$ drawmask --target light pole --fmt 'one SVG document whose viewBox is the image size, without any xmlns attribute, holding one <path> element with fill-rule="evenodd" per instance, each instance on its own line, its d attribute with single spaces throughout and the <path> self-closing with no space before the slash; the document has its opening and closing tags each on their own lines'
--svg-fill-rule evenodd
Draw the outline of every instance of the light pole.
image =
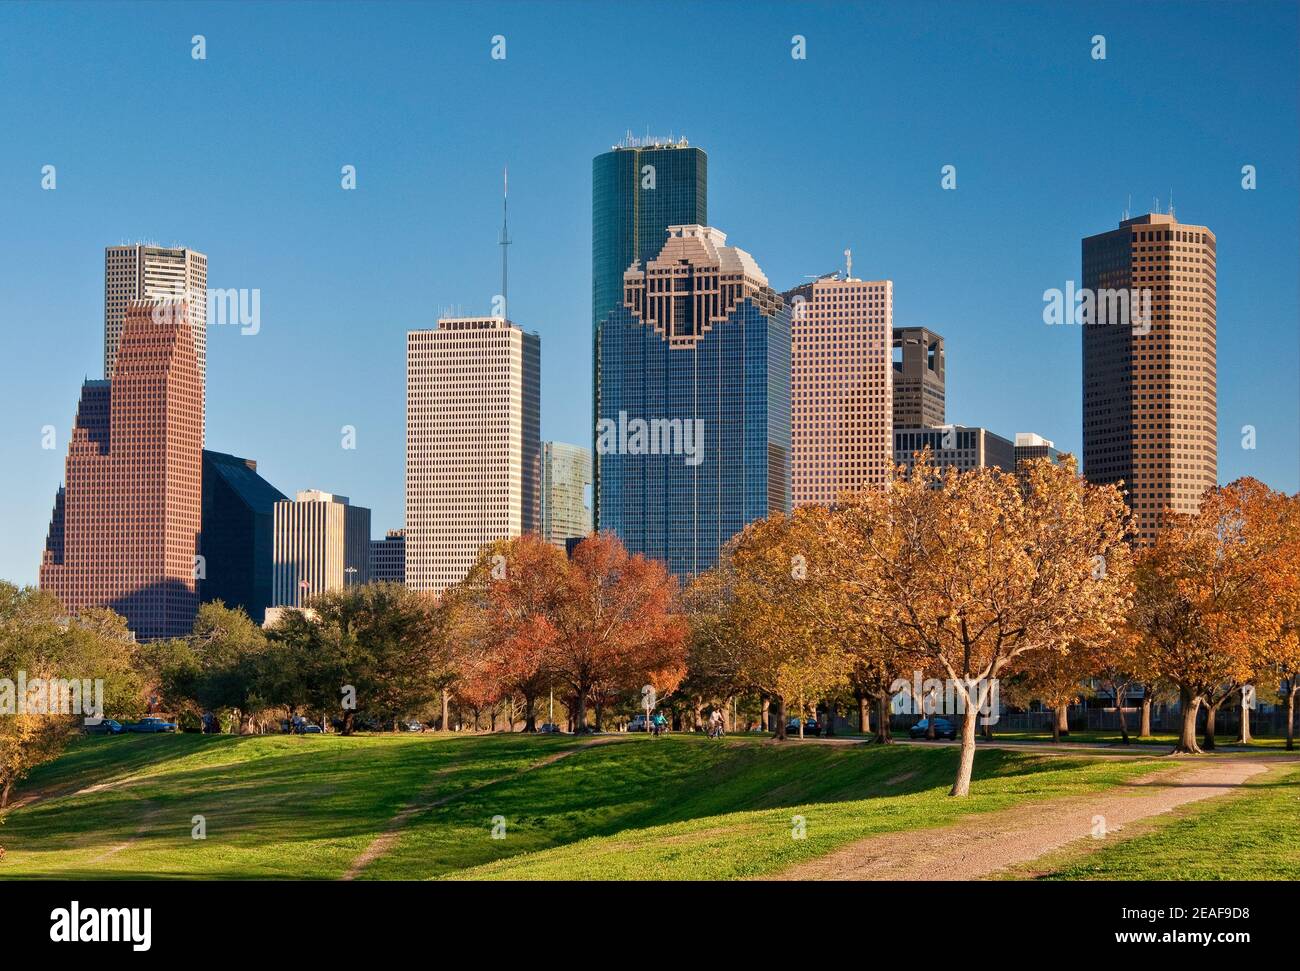
<svg viewBox="0 0 1300 971">
<path fill-rule="evenodd" d="M 300 594 L 300 602 L 298 606 L 302 607 L 305 600 L 311 587 L 310 580 L 304 579 L 299 582 Z"/>
<path fill-rule="evenodd" d="M 352 575 L 358 572 L 356 567 L 347 567 L 344 571 L 347 576 L 345 583 L 345 587 L 350 587 L 352 579 Z"/>
</svg>

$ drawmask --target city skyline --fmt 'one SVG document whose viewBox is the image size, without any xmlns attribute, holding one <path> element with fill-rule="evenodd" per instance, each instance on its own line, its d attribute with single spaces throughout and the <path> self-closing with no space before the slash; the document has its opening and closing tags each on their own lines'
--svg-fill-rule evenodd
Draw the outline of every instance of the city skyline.
<svg viewBox="0 0 1300 971">
<path fill-rule="evenodd" d="M 288 493 L 312 485 L 359 497 L 380 529 L 402 525 L 401 350 L 407 331 L 430 326 L 446 304 L 486 310 L 499 285 L 499 162 L 512 169 L 511 314 L 543 335 L 542 438 L 585 444 L 591 437 L 590 393 L 572 375 L 589 373 L 590 162 L 632 124 L 685 133 L 710 156 L 710 220 L 741 240 L 780 290 L 839 265 L 842 249 L 853 248 L 857 276 L 895 282 L 895 326 L 925 326 L 943 334 L 954 365 L 947 387 L 949 419 L 1010 435 L 1031 428 L 1081 457 L 1081 328 L 1044 326 L 1041 293 L 1080 279 L 1078 240 L 1113 229 L 1128 199 L 1175 193 L 1180 217 L 1215 230 L 1225 253 L 1219 269 L 1219 482 L 1252 473 L 1277 488 L 1295 491 L 1296 345 L 1294 334 L 1297 179 L 1275 117 L 1285 104 L 1235 103 L 1231 119 L 1214 110 L 1216 79 L 1181 74 L 1169 147 L 1147 147 L 1122 163 L 1101 156 L 1071 167 L 1069 124 L 1043 125 L 1045 147 L 1014 139 L 1000 147 L 955 122 L 965 95 L 943 97 L 913 69 L 901 76 L 959 138 L 917 136 L 885 149 L 840 133 L 815 163 L 800 140 L 756 140 L 748 122 L 621 91 L 546 137 L 547 151 L 526 155 L 536 97 L 559 97 L 552 81 L 523 104 L 499 105 L 516 57 L 533 81 L 539 68 L 529 48 L 563 43 L 563 34 L 523 9 L 504 19 L 511 53 L 504 65 L 489 61 L 487 22 L 464 10 L 444 14 L 467 49 L 449 51 L 485 89 L 473 103 L 507 112 L 509 134 L 480 134 L 461 109 L 449 112 L 467 152 L 429 179 L 384 112 L 367 141 L 361 129 L 304 150 L 293 137 L 277 141 L 272 177 L 259 176 L 244 144 L 219 174 L 199 159 L 203 139 L 178 136 L 175 145 L 211 198 L 194 201 L 182 176 L 129 167 L 144 149 L 91 135 L 78 147 L 47 101 L 85 95 L 69 60 L 68 89 L 44 94 L 39 124 L 18 98 L 2 111 L 28 151 L 2 168 L 13 231 L 4 235 L 3 320 L 42 322 L 7 341 L 2 403 L 17 416 L 0 437 L 7 461 L 0 483 L 12 510 L 0 548 L 0 575 L 34 583 L 51 497 L 59 482 L 80 380 L 102 376 L 103 248 L 139 238 L 192 247 L 211 258 L 214 287 L 260 288 L 264 295 L 260 333 L 214 325 L 209 330 L 207 444 L 216 450 L 255 457 L 265 478 Z M 1181 64 L 1211 43 L 1226 46 L 1236 84 L 1271 91 L 1295 62 L 1293 21 L 1269 33 L 1190 7 L 1183 24 L 1117 7 L 1088 14 L 1040 14 L 1010 28 L 1011 61 L 1039 69 L 1045 84 L 1029 112 L 1036 119 L 1077 117 L 1081 96 L 1093 97 L 1120 132 L 1140 122 L 1159 126 L 1154 109 L 1127 106 L 1132 90 L 1169 52 L 1142 48 L 1141 66 L 1132 63 L 1135 47 L 1156 21 L 1175 35 Z M 146 23 L 138 10 L 111 28 L 93 10 L 73 16 L 53 10 L 70 32 L 129 30 L 176 53 L 175 74 L 214 115 L 233 106 L 260 117 L 236 78 L 257 50 L 289 35 L 279 12 L 209 10 L 209 60 L 190 61 L 191 19 L 164 10 Z M 843 68 L 825 10 L 778 17 L 766 11 L 741 27 L 754 82 L 790 103 L 826 86 Z M 36 45 L 5 78 L 20 93 L 71 55 Z M 1053 80 L 1033 36 L 1079 45 L 1082 52 L 1064 80 Z M 843 208 L 823 199 L 817 182 L 851 180 L 862 202 Z M 364 28 L 367 38 L 392 38 L 395 18 L 381 9 Z M 1105 63 L 1087 59 L 1087 39 L 1098 30 L 1112 39 Z M 787 39 L 798 28 L 809 37 L 809 61 L 792 63 Z M 339 189 L 340 165 L 357 164 L 356 195 Z M 362 383 L 349 388 L 321 377 L 351 368 Z M 40 190 L 40 167 L 58 166 L 58 189 Z M 954 56 L 954 76 L 963 76 L 962 52 L 936 40 L 933 50 Z M 940 189 L 940 167 L 957 165 L 957 190 Z M 1240 188 L 1244 164 L 1258 165 L 1259 189 Z M 889 11 L 882 26 L 916 31 L 902 12 Z M 588 30 L 612 29 L 619 16 L 600 10 Z M 446 127 L 432 120 L 416 139 L 435 143 Z M 356 450 L 338 446 L 343 424 L 357 429 Z M 288 216 L 269 234 L 260 206 Z M 300 66 L 305 53 L 291 46 L 280 72 Z M 933 239 L 934 219 L 942 219 L 954 241 Z M 1256 428 L 1256 449 L 1240 447 L 1245 425 Z M 0 22 L 23 22 L 22 8 L 0 11 Z M 55 430 L 56 448 L 40 449 L 44 427 Z M 1198 102 L 1218 128 L 1188 116 Z M 1270 368 L 1255 367 L 1261 344 L 1270 348 Z M 103 172 L 89 169 L 90 158 L 108 150 Z M 1213 156 L 1179 157 L 1204 142 Z M 1247 66 L 1243 52 L 1274 51 Z M 673 49 L 666 36 L 650 28 L 653 43 Z M 323 30 L 310 43 L 334 44 Z"/>
</svg>

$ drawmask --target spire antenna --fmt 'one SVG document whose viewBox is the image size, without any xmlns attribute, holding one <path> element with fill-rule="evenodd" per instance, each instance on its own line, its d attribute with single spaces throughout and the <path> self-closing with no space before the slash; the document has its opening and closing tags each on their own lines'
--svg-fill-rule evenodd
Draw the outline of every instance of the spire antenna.
<svg viewBox="0 0 1300 971">
<path fill-rule="evenodd" d="M 508 232 L 508 166 L 503 166 L 503 220 L 500 238 L 502 257 L 502 274 L 501 311 L 503 319 L 509 320 L 507 305 L 508 263 L 508 247 L 511 243 Z"/>
</svg>

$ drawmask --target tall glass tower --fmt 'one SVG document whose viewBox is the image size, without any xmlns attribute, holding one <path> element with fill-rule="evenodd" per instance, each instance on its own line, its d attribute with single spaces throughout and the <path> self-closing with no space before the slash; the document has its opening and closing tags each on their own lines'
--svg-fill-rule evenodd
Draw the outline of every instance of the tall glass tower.
<svg viewBox="0 0 1300 971">
<path fill-rule="evenodd" d="M 670 225 L 707 225 L 707 155 L 701 148 L 689 146 L 684 139 L 634 138 L 629 134 L 621 144 L 593 159 L 593 414 L 599 417 L 603 378 L 600 350 L 600 331 L 603 320 L 623 303 L 623 273 L 636 261 L 646 264 L 662 250 Z M 593 510 L 596 526 L 600 529 L 600 456 L 593 449 Z"/>
<path fill-rule="evenodd" d="M 630 551 L 662 560 L 683 580 L 716 565 L 721 547 L 750 522 L 791 508 L 790 319 L 788 309 L 748 252 L 726 245 L 726 235 L 708 226 L 671 226 L 659 255 L 645 264 L 635 262 L 624 275 L 624 301 L 604 318 L 597 334 L 603 380 L 597 416 L 597 453 L 601 455 L 600 502 L 602 528 L 616 532 Z"/>
</svg>

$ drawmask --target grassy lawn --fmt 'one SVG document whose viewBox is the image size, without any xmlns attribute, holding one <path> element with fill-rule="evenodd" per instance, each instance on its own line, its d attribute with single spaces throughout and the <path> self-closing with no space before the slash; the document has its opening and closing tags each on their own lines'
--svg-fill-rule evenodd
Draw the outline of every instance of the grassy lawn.
<svg viewBox="0 0 1300 971">
<path fill-rule="evenodd" d="M 5 814 L 0 837 L 9 854 L 0 867 L 0 878 L 338 878 L 402 808 L 414 801 L 426 807 L 409 818 L 387 850 L 360 874 L 365 879 L 422 879 L 442 877 L 723 878 L 766 874 L 872 833 L 943 824 L 961 816 L 1103 787 L 1152 768 L 1146 760 L 1117 762 L 988 750 L 977 757 L 975 794 L 964 802 L 946 798 L 958 754 L 954 748 L 835 746 L 812 743 L 779 745 L 754 738 L 618 737 L 588 748 L 571 737 L 478 736 L 244 737 L 181 735 L 85 739 L 57 761 L 39 769 L 17 795 L 41 791 L 43 799 Z M 194 815 L 205 816 L 207 838 L 191 836 Z M 791 838 L 794 816 L 805 817 L 806 839 Z M 492 838 L 495 816 L 505 818 L 504 838 Z M 569 749 L 581 749 L 547 765 L 540 762 Z"/>
<path fill-rule="evenodd" d="M 1248 746 L 1238 746 L 1230 736 L 1216 736 L 1217 745 L 1221 748 L 1231 748 L 1234 756 L 1256 752 L 1281 752 L 1285 750 L 1285 738 L 1281 736 L 1275 737 L 1256 737 Z M 1062 738 L 1062 743 L 1102 744 L 1123 747 L 1122 738 L 1118 730 L 1106 731 L 1076 730 Z M 1052 732 L 1006 731 L 995 731 L 994 742 L 1005 741 L 1021 741 L 1052 742 Z M 1179 737 L 1174 733 L 1156 733 L 1146 738 L 1138 738 L 1130 728 L 1130 741 L 1133 746 L 1149 746 L 1157 748 L 1171 748 Z"/>
<path fill-rule="evenodd" d="M 1073 847 L 1034 863 L 1033 876 L 1055 880 L 1300 880 L 1300 769 L 1281 765 L 1246 782 L 1244 792 L 1233 797 L 1191 804 L 1176 811 L 1143 821 L 1118 841 Z M 1008 876 L 1025 877 L 1028 869 Z"/>
</svg>

